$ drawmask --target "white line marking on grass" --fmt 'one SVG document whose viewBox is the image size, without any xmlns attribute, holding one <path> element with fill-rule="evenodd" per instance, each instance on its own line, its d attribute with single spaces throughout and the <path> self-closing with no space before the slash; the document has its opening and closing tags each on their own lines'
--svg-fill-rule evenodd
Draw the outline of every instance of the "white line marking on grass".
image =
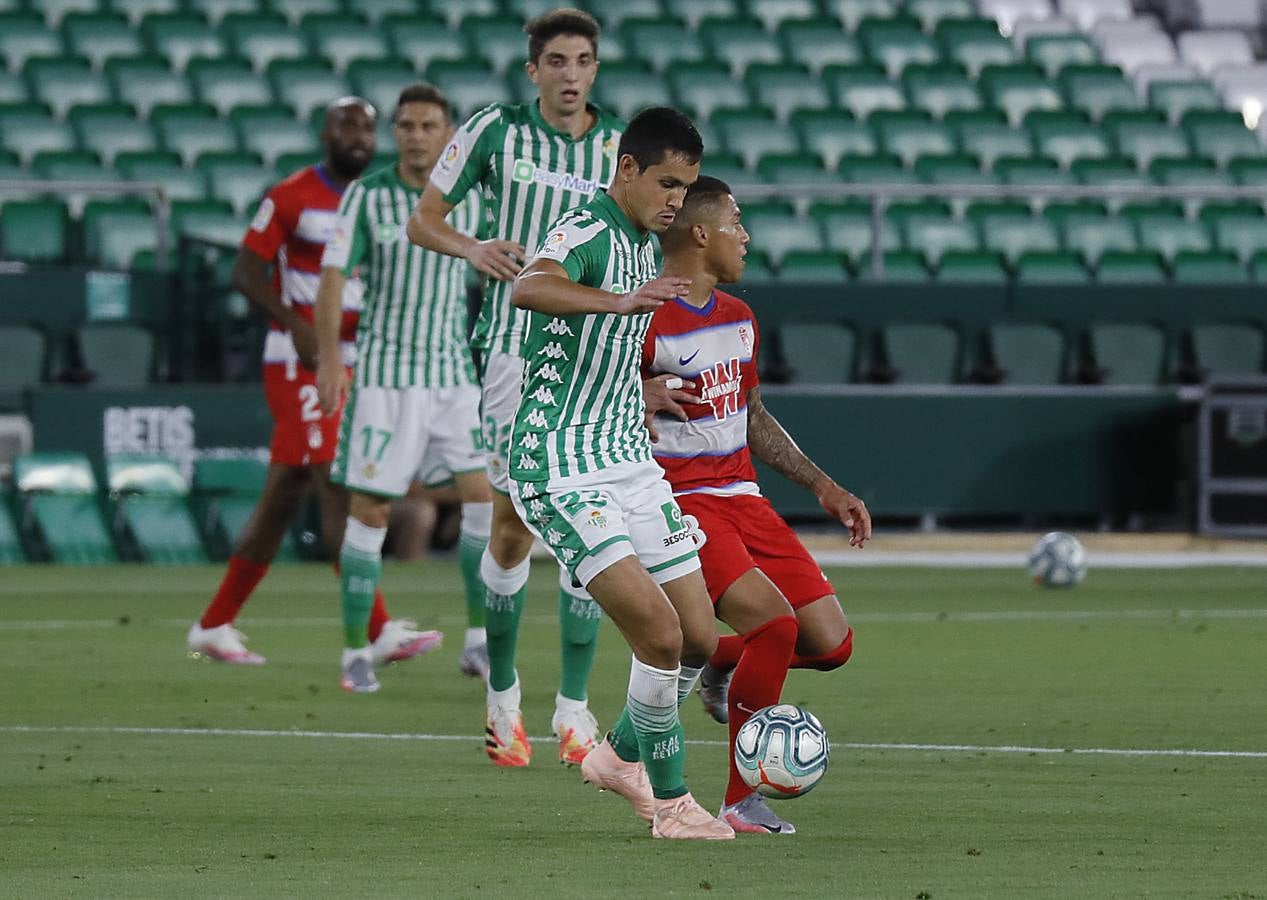
<svg viewBox="0 0 1267 900">
<path fill-rule="evenodd" d="M 0 725 L 0 733 L 27 733 L 106 734 L 160 736 L 288 737 L 292 738 L 432 742 L 480 742 L 483 736 L 416 733 L 396 733 L 206 728 L 170 728 L 114 726 L 52 726 Z M 835 746 L 858 750 L 884 750 L 916 752 L 1117 756 L 1122 757 L 1174 757 L 1267 759 L 1267 751 L 1127 748 L 1065 748 L 1010 745 L 987 745 L 875 742 L 844 742 Z M 716 740 L 687 740 L 688 744 L 700 746 L 726 746 L 728 742 Z M 548 736 L 534 736 L 532 740 L 547 741 Z"/>
<path fill-rule="evenodd" d="M 837 566 L 845 568 L 902 566 L 907 567 L 964 568 L 996 568 L 1023 569 L 1027 561 L 1026 553 L 957 551 L 885 551 L 828 550 L 812 553 L 819 566 Z M 1201 567 L 1267 567 L 1267 554 L 1238 552 L 1182 551 L 1178 552 L 1104 552 L 1087 554 L 1088 566 L 1092 569 L 1181 569 Z"/>
<path fill-rule="evenodd" d="M 881 613 L 850 613 L 849 619 L 857 624 L 971 622 L 1077 621 L 1082 620 L 1185 620 L 1208 619 L 1243 620 L 1267 619 L 1267 608 L 1223 609 L 1192 609 L 1139 608 L 1115 610 L 998 610 L 974 611 L 921 611 Z M 130 627 L 186 628 L 193 618 L 152 618 L 138 617 L 124 625 L 117 619 L 61 619 L 0 621 L 0 631 L 28 631 Z M 333 617 L 263 618 L 248 618 L 239 623 L 246 629 L 284 627 L 338 627 L 341 620 Z M 525 616 L 520 620 L 526 624 L 545 625 L 557 623 L 557 617 L 547 615 Z M 466 623 L 465 615 L 440 615 L 432 621 L 442 625 Z"/>
</svg>

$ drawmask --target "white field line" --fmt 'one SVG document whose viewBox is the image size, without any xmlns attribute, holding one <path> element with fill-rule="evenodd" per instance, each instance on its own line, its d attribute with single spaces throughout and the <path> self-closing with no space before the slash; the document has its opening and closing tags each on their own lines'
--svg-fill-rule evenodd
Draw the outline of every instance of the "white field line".
<svg viewBox="0 0 1267 900">
<path fill-rule="evenodd" d="M 863 551 L 851 550 L 818 551 L 813 554 L 820 566 L 837 566 L 846 568 L 898 566 L 952 568 L 1001 568 L 1024 569 L 1027 559 L 1026 553 L 954 551 L 903 552 L 867 549 Z M 1267 567 L 1267 554 L 1257 553 L 1192 551 L 1188 552 L 1118 553 L 1087 553 L 1088 569 L 1177 569 L 1201 567 Z"/>
<path fill-rule="evenodd" d="M 429 742 L 480 742 L 481 736 L 416 733 L 392 733 L 211 728 L 174 728 L 107 726 L 50 726 L 0 725 L 0 733 L 19 734 L 106 734 L 119 735 L 278 738 Z M 1244 751 L 1197 749 L 1129 748 L 1071 748 L 998 745 L 874 742 L 844 742 L 834 746 L 857 750 L 879 750 L 944 753 L 1055 755 L 1085 755 L 1125 757 L 1158 757 L 1267 759 L 1267 751 Z M 716 740 L 687 740 L 688 744 L 700 746 L 726 746 L 727 742 Z M 532 738 L 546 742 L 546 736 Z"/>
<path fill-rule="evenodd" d="M 1117 620 L 1250 620 L 1267 619 L 1267 608 L 1210 609 L 1138 608 L 1117 610 L 1000 610 L 947 612 L 931 611 L 849 614 L 850 621 L 859 624 L 912 623 L 996 623 L 1017 622 Z M 193 620 L 193 616 L 186 618 L 133 618 L 126 627 L 117 619 L 61 619 L 0 621 L 0 631 L 42 631 L 131 627 L 187 628 Z M 247 616 L 240 623 L 244 629 L 277 628 L 338 627 L 340 620 L 334 617 L 252 618 Z M 557 617 L 547 615 L 524 616 L 521 621 L 528 624 L 545 625 L 557 623 Z M 454 614 L 435 617 L 432 622 L 443 625 L 466 623 L 465 616 Z"/>
</svg>

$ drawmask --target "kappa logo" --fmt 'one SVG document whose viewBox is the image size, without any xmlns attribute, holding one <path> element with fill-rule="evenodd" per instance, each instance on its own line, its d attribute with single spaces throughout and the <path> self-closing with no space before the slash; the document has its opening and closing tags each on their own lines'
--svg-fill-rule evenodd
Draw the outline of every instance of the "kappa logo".
<svg viewBox="0 0 1267 900">
<path fill-rule="evenodd" d="M 543 327 L 543 332 L 556 336 L 575 336 L 572 330 L 564 320 L 558 317 L 553 317 L 548 324 Z"/>
<path fill-rule="evenodd" d="M 536 371 L 535 376 L 544 380 L 556 383 L 562 383 L 563 380 L 556 367 L 550 363 L 545 363 Z"/>
<path fill-rule="evenodd" d="M 540 409 L 534 409 L 526 416 L 526 422 L 533 427 L 544 428 L 548 426 L 548 421 Z"/>
<path fill-rule="evenodd" d="M 569 358 L 566 352 L 558 342 L 549 342 L 539 351 L 537 355 L 543 355 L 550 359 L 568 361 Z"/>
<path fill-rule="evenodd" d="M 558 405 L 552 390 L 543 386 L 539 386 L 529 397 L 537 402 L 553 407 Z"/>
<path fill-rule="evenodd" d="M 539 517 L 544 514 L 546 508 L 544 502 L 539 499 L 532 499 L 529 503 L 529 508 L 532 514 Z"/>
<path fill-rule="evenodd" d="M 549 529 L 546 534 L 547 542 L 553 545 L 561 543 L 565 536 L 560 532 L 554 529 Z"/>
<path fill-rule="evenodd" d="M 720 421 L 738 413 L 739 397 L 741 382 L 740 362 L 738 357 L 731 357 L 728 361 L 715 363 L 711 368 L 700 371 L 701 387 L 699 393 L 702 400 L 710 404 L 715 418 Z"/>
<path fill-rule="evenodd" d="M 520 446 L 528 450 L 536 450 L 540 445 L 540 439 L 538 435 L 534 433 L 528 433 L 520 440 Z"/>
<path fill-rule="evenodd" d="M 520 469 L 529 470 L 533 470 L 538 468 L 538 463 L 527 454 L 521 453 L 518 465 Z"/>
<path fill-rule="evenodd" d="M 565 547 L 560 549 L 560 553 L 565 563 L 569 563 L 576 557 L 576 550 Z"/>
</svg>

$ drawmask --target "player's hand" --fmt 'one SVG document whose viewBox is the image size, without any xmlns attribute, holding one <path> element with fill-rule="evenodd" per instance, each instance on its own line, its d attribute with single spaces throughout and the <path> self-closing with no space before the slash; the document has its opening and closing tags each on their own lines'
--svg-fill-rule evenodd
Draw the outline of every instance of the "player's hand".
<svg viewBox="0 0 1267 900">
<path fill-rule="evenodd" d="M 689 415 L 681 404 L 687 403 L 696 404 L 704 402 L 697 396 L 689 392 L 696 387 L 695 382 L 687 381 L 667 373 L 642 381 L 644 398 L 646 406 L 646 425 L 652 443 L 658 442 L 659 434 L 654 425 L 654 417 L 657 413 L 664 412 L 682 421 L 689 421 Z M 677 383 L 677 388 L 669 387 L 670 383 Z"/>
<path fill-rule="evenodd" d="M 468 251 L 466 257 L 476 270 L 500 281 L 512 281 L 521 269 L 526 255 L 522 245 L 509 241 L 493 239 L 476 242 Z"/>
<path fill-rule="evenodd" d="M 318 343 L 314 327 L 310 322 L 299 317 L 295 316 L 290 325 L 292 340 L 301 364 L 306 369 L 313 370 L 317 368 L 318 348 Z"/>
<path fill-rule="evenodd" d="M 635 291 L 617 296 L 614 313 L 628 315 L 652 312 L 668 300 L 685 295 L 689 290 L 691 283 L 690 279 L 678 276 L 661 276 L 644 284 Z"/>
<path fill-rule="evenodd" d="M 331 359 L 320 359 L 317 368 L 317 387 L 320 406 L 323 415 L 330 416 L 342 407 L 348 386 L 347 370 L 338 357 Z"/>
<path fill-rule="evenodd" d="M 872 536 L 872 526 L 870 514 L 862 500 L 834 482 L 831 482 L 815 492 L 824 510 L 843 524 L 850 531 L 850 545 L 861 549 Z"/>
</svg>

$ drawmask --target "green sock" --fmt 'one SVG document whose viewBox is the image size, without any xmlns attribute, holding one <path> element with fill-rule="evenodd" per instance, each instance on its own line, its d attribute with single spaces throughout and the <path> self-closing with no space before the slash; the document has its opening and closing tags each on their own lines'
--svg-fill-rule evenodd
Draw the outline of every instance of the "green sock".
<svg viewBox="0 0 1267 900">
<path fill-rule="evenodd" d="M 628 702 L 627 709 L 636 730 L 641 759 L 644 764 L 656 799 L 669 799 L 681 796 L 688 792 L 684 777 L 685 757 L 685 737 L 677 712 L 676 705 L 663 709 L 643 706 L 631 698 Z"/>
<path fill-rule="evenodd" d="M 477 628 L 485 626 L 485 617 L 486 589 L 480 574 L 480 561 L 487 543 L 487 538 L 481 538 L 463 533 L 459 537 L 458 555 L 460 570 L 464 585 L 468 620 L 468 628 Z"/>
<path fill-rule="evenodd" d="M 356 649 L 368 646 L 367 629 L 375 591 L 381 576 L 382 566 L 381 555 L 371 555 L 349 547 L 345 541 L 340 553 L 341 606 L 345 635 L 345 647 Z"/>
<path fill-rule="evenodd" d="M 630 717 L 628 706 L 623 709 L 620 717 L 608 734 L 608 740 L 619 758 L 627 762 L 638 762 L 641 758 L 637 735 Z"/>
<path fill-rule="evenodd" d="M 587 700 L 587 686 L 594 662 L 602 613 L 601 609 L 593 599 L 574 596 L 565 589 L 560 588 L 561 663 L 560 694 L 570 699 L 581 701 Z"/>
<path fill-rule="evenodd" d="M 509 689 L 516 681 L 515 656 L 518 626 L 524 603 L 526 592 L 526 585 L 511 595 L 497 594 L 488 588 L 485 598 L 485 624 L 490 667 L 489 686 L 494 690 L 501 691 Z"/>
</svg>

